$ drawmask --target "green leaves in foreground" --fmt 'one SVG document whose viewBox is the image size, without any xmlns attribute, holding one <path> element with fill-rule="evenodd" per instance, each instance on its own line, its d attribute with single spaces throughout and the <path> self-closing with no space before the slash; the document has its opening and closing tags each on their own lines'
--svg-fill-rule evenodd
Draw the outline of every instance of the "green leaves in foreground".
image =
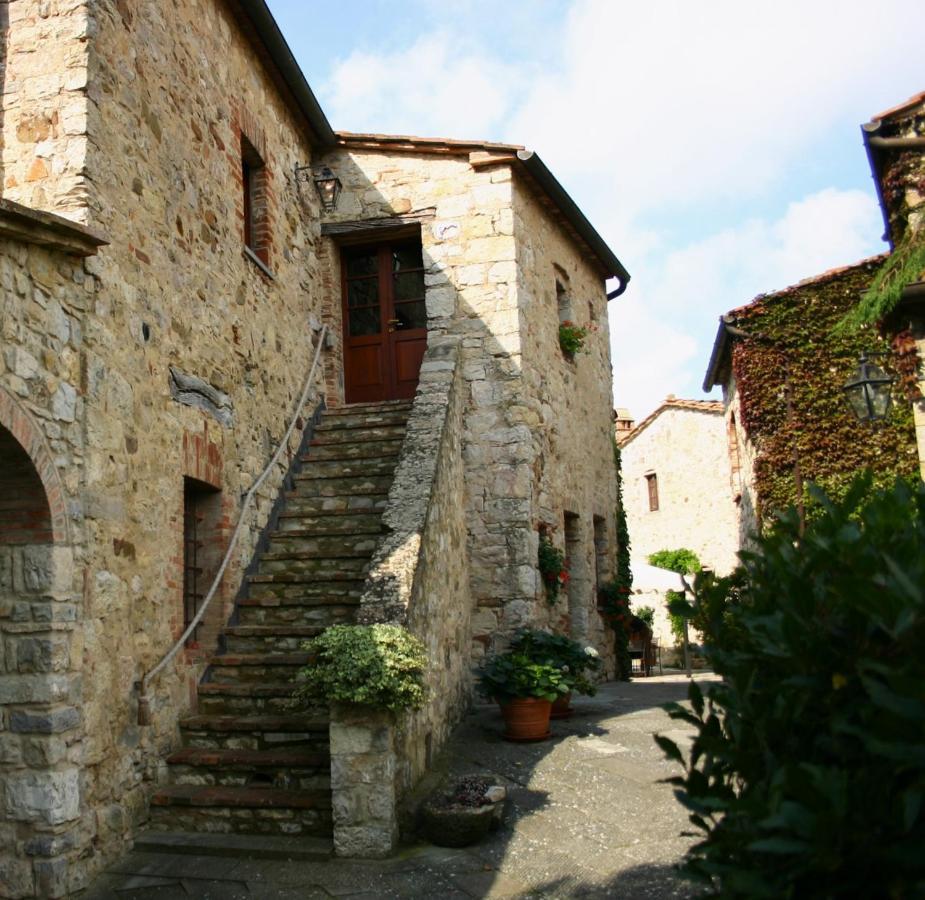
<svg viewBox="0 0 925 900">
<path fill-rule="evenodd" d="M 729 898 L 917 898 L 925 895 L 925 487 L 900 483 L 857 508 L 871 485 L 860 478 L 842 504 L 818 497 L 823 513 L 801 540 L 795 515 L 790 513 L 730 578 L 700 581 L 697 607 L 704 620 L 708 656 L 723 679 L 702 693 L 696 683 L 690 686 L 690 705 L 672 705 L 670 715 L 695 727 L 696 733 L 684 774 L 670 780 L 704 838 L 688 854 L 684 869 L 718 896 Z M 658 744 L 674 760 L 681 754 L 664 736 Z"/>
<path fill-rule="evenodd" d="M 422 642 L 404 628 L 394 625 L 375 624 L 371 625 L 339 625 L 331 627 L 305 644 L 305 648 L 316 655 L 314 662 L 300 672 L 295 697 L 305 702 L 332 701 L 365 705 L 394 711 L 421 706 L 425 697 L 423 680 L 427 662 L 426 652 Z"/>
</svg>

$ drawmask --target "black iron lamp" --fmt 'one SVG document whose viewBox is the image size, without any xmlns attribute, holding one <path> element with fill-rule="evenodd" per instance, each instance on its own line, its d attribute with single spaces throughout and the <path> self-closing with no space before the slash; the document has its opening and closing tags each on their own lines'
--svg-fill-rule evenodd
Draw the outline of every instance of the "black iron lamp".
<svg viewBox="0 0 925 900">
<path fill-rule="evenodd" d="M 314 184 L 319 196 L 324 211 L 333 211 L 336 207 L 338 199 L 342 189 L 342 183 L 329 167 L 325 166 L 312 170 L 310 166 L 295 166 L 295 174 L 297 182 L 307 182 L 311 180 Z"/>
<path fill-rule="evenodd" d="M 852 410 L 859 421 L 871 423 L 884 420 L 888 415 L 891 404 L 891 387 L 894 379 L 879 366 L 869 361 L 866 353 L 862 353 L 859 358 L 859 365 L 853 377 L 843 388 Z"/>
</svg>

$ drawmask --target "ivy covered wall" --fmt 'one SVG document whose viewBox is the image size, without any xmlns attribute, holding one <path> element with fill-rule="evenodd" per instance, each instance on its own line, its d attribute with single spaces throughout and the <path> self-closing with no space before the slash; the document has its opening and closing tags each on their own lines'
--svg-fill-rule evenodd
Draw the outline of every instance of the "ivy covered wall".
<svg viewBox="0 0 925 900">
<path fill-rule="evenodd" d="M 732 348 L 732 370 L 739 394 L 740 424 L 752 445 L 757 513 L 761 521 L 796 501 L 792 451 L 796 445 L 804 481 L 816 483 L 831 495 L 841 496 L 854 474 L 865 467 L 875 472 L 875 485 L 889 484 L 896 475 L 915 479 L 919 470 L 911 404 L 902 392 L 896 389 L 890 418 L 884 425 L 875 427 L 857 422 L 849 409 L 841 389 L 855 369 L 860 351 L 885 354 L 879 361 L 889 369 L 903 368 L 899 354 L 874 326 L 851 332 L 835 328 L 869 285 L 884 257 L 877 257 L 767 296 L 735 311 L 735 325 L 746 333 L 763 335 L 767 340 L 736 338 Z M 788 422 L 785 358 L 788 366 L 792 416 Z"/>
</svg>

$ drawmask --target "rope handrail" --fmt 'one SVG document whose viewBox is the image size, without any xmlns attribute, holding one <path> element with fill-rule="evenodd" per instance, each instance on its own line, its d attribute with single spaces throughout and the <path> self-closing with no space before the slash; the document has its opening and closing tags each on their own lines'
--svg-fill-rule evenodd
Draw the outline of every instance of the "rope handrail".
<svg viewBox="0 0 925 900">
<path fill-rule="evenodd" d="M 253 482 L 244 499 L 237 524 L 218 570 L 196 614 L 183 633 L 156 666 L 147 672 L 140 681 L 138 708 L 138 725 L 150 725 L 150 703 L 148 692 L 151 682 L 173 659 L 201 621 L 223 578 L 239 537 L 243 530 L 246 516 L 254 496 L 275 466 L 288 444 L 297 421 L 310 394 L 327 331 L 327 324 L 321 328 L 311 367 L 298 403 L 288 427 L 273 456 L 259 477 Z"/>
</svg>

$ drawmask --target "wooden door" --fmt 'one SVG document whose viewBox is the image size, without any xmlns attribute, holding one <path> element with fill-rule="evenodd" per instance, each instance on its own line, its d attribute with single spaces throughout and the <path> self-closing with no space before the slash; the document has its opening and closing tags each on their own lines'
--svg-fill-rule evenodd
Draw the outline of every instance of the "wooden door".
<svg viewBox="0 0 925 900">
<path fill-rule="evenodd" d="M 426 312 L 424 298 L 424 270 L 420 243 L 405 242 L 345 248 L 342 255 L 345 389 L 347 403 L 413 398 L 417 386 L 420 367 L 426 345 Z"/>
</svg>

